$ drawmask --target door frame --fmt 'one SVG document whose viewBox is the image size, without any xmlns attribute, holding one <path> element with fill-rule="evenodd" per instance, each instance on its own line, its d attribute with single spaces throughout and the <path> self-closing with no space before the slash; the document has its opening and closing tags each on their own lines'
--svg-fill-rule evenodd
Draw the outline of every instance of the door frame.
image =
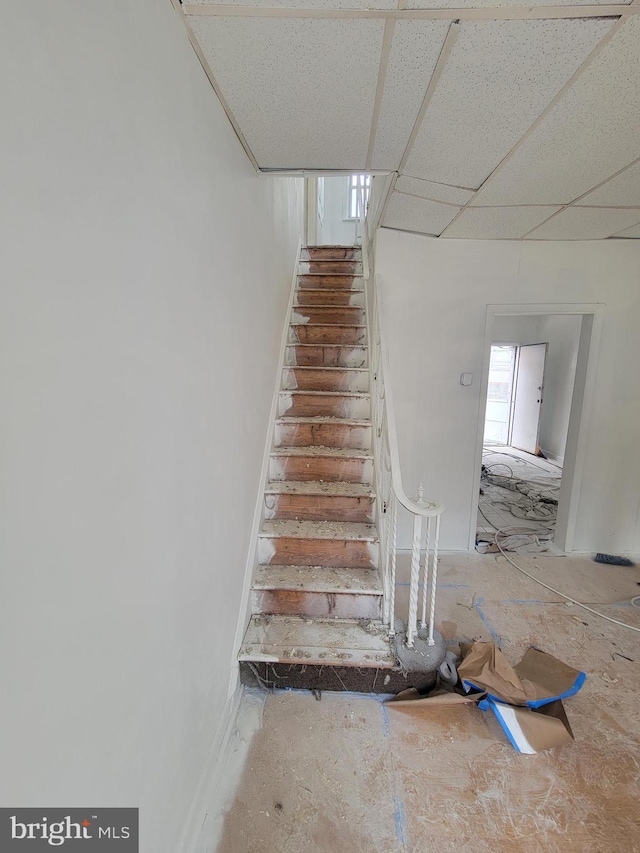
<svg viewBox="0 0 640 853">
<path fill-rule="evenodd" d="M 474 550 L 477 525 L 478 497 L 480 486 L 484 428 L 488 392 L 489 364 L 495 318 L 501 316 L 578 315 L 582 317 L 576 369 L 571 404 L 554 542 L 562 551 L 572 552 L 577 516 L 577 511 L 585 457 L 588 428 L 591 417 L 605 307 L 603 303 L 539 303 L 535 304 L 487 304 L 483 352 L 473 483 L 472 504 L 469 532 L 469 550 Z"/>
</svg>

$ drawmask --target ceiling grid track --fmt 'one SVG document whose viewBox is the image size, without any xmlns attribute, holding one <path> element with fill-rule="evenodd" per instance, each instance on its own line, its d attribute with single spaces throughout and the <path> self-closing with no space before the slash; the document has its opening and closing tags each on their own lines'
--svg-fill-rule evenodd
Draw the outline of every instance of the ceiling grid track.
<svg viewBox="0 0 640 853">
<path fill-rule="evenodd" d="M 561 88 L 523 135 L 480 186 L 478 192 L 487 186 L 495 177 L 498 172 L 504 167 L 552 110 L 556 106 L 608 43 L 621 28 L 623 21 L 619 20 L 600 41 L 565 84 Z M 475 194 L 461 209 L 440 235 L 442 237 L 446 237 L 446 233 L 471 205 Z"/>
<path fill-rule="evenodd" d="M 225 99 L 206 58 L 191 27 L 184 11 L 184 7 L 180 0 L 170 0 L 177 14 L 180 18 L 187 32 L 190 43 L 210 83 L 234 130 L 247 156 L 256 171 L 259 171 L 259 166 L 246 140 L 234 115 Z"/>
<path fill-rule="evenodd" d="M 369 171 L 371 167 L 377 132 L 380 113 L 384 91 L 387 70 L 393 38 L 395 23 L 394 19 L 390 19 L 385 22 L 385 26 L 378 75 L 373 113 L 366 162 L 366 170 Z"/>
<path fill-rule="evenodd" d="M 190 42 L 251 163 L 259 172 L 280 176 L 331 176 L 364 172 L 387 177 L 377 216 L 382 227 L 447 239 L 603 239 L 627 231 L 626 238 L 640 237 L 640 151 L 632 129 L 640 120 L 640 0 L 624 4 L 552 0 L 553 5 L 516 5 L 527 0 L 472 0 L 474 8 L 445 8 L 445 0 L 436 8 L 406 8 L 427 5 L 430 0 L 270 0 L 196 0 L 170 0 L 186 28 Z"/>
</svg>

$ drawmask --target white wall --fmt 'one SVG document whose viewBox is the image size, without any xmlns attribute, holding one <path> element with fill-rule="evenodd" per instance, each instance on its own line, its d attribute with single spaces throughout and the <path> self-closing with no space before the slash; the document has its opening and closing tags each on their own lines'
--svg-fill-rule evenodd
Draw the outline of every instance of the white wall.
<svg viewBox="0 0 640 853">
<path fill-rule="evenodd" d="M 553 315 L 542 317 L 540 330 L 541 340 L 549 343 L 540 423 L 539 444 L 547 457 L 562 463 L 564 458 L 580 336 L 581 318 L 575 315 Z"/>
<path fill-rule="evenodd" d="M 179 853 L 181 835 L 201 826 L 203 816 L 194 802 L 225 715 L 236 625 L 285 312 L 302 221 L 302 181 L 256 176 L 210 87 L 169 0 L 111 3 L 100 0 L 34 0 L 2 4 L 0 27 L 2 154 L 0 161 L 0 394 L 0 513 L 2 730 L 0 752 L 2 804 L 141 806 L 142 853 Z"/>
<path fill-rule="evenodd" d="M 348 178 L 343 176 L 324 177 L 324 222 L 320 242 L 329 245 L 344 245 L 353 246 L 355 242 L 355 221 L 344 219 L 346 207 L 346 191 Z"/>
<path fill-rule="evenodd" d="M 471 520 L 477 501 L 474 484 L 477 430 L 484 417 L 479 404 L 487 304 L 574 303 L 606 303 L 580 495 L 574 549 L 583 551 L 628 552 L 640 551 L 640 455 L 637 451 L 637 425 L 640 414 L 640 375 L 633 369 L 640 360 L 640 243 L 634 241 L 544 242 L 437 240 L 382 228 L 377 241 L 376 269 L 383 289 L 403 475 L 408 491 L 415 494 L 415 482 L 424 478 L 427 493 L 444 501 L 442 547 L 467 550 Z M 465 388 L 458 383 L 461 372 L 473 372 L 474 384 Z"/>
</svg>

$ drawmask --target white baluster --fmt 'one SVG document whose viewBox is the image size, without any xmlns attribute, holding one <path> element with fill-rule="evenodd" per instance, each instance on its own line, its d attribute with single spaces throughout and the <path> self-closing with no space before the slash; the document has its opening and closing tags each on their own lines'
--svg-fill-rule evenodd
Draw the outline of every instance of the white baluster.
<svg viewBox="0 0 640 853">
<path fill-rule="evenodd" d="M 426 615 L 427 615 L 427 598 L 429 574 L 429 568 L 431 547 L 432 531 L 432 519 L 430 516 L 427 521 L 427 530 L 425 548 L 425 556 L 423 582 L 422 599 L 422 613 L 421 628 L 423 629 L 427 627 Z"/>
<path fill-rule="evenodd" d="M 433 555 L 433 565 L 431 581 L 431 602 L 429 627 L 428 644 L 431 646 L 435 645 L 434 634 L 435 611 L 438 561 L 438 548 L 440 524 L 440 516 L 436 516 L 435 533 L 435 537 Z"/>
<path fill-rule="evenodd" d="M 417 628 L 418 591 L 420 570 L 420 548 L 422 532 L 422 516 L 414 515 L 413 538 L 411 565 L 410 591 L 409 600 L 409 613 L 407 627 L 407 648 L 413 648 L 414 642 L 414 638 Z"/>
<path fill-rule="evenodd" d="M 397 531 L 397 513 L 398 505 L 394 495 L 391 492 L 391 499 L 393 503 L 392 529 L 391 540 L 391 562 L 390 585 L 390 636 L 395 636 L 395 599 L 396 577 L 396 553 Z"/>
</svg>

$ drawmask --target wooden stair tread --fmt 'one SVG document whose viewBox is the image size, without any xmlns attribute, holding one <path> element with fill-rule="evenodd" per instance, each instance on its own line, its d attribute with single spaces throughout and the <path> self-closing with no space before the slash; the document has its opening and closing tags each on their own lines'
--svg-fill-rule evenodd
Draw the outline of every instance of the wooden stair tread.
<svg viewBox="0 0 640 853">
<path fill-rule="evenodd" d="M 259 536 L 264 537 L 282 537 L 302 539 L 320 539 L 377 542 L 378 538 L 375 525 L 355 522 L 276 520 L 264 521 Z"/>
<path fill-rule="evenodd" d="M 395 659 L 391 649 L 387 629 L 379 622 L 371 620 L 350 620 L 312 619 L 304 617 L 253 615 L 250 621 L 238 657 L 240 661 L 258 661 L 381 668 L 392 669 L 395 665 Z"/>
<path fill-rule="evenodd" d="M 353 328 L 363 329 L 367 328 L 365 324 L 337 323 L 329 323 L 325 322 L 319 323 L 298 323 L 294 322 L 289 325 L 292 327 L 297 327 L 301 326 L 306 328 L 311 327 L 321 327 L 342 328 L 355 329 Z M 361 345 L 341 344 L 346 346 L 359 346 Z M 335 343 L 330 345 L 336 346 L 340 344 Z"/>
<path fill-rule="evenodd" d="M 345 295 L 345 288 L 333 288 L 327 287 L 325 288 L 303 288 L 300 292 L 304 294 L 321 294 L 323 295 L 328 294 Z M 364 288 L 351 288 L 346 292 L 351 293 L 363 293 L 365 292 Z"/>
<path fill-rule="evenodd" d="M 281 389 L 278 394 L 285 395 L 327 396 L 332 397 L 344 397 L 366 399 L 370 398 L 370 392 L 333 391 L 329 390 L 295 389 Z M 300 369 L 296 367 L 297 368 L 284 368 L 287 369 Z"/>
<path fill-rule="evenodd" d="M 350 458 L 373 459 L 371 451 L 357 449 L 355 448 L 336 448 L 317 445 L 310 446 L 278 447 L 272 449 L 271 456 L 322 456 L 342 458 Z"/>
<path fill-rule="evenodd" d="M 276 423 L 296 425 L 297 424 L 316 423 L 342 425 L 371 427 L 371 419 L 364 419 L 342 418 L 335 416 L 281 416 L 276 419 Z"/>
<path fill-rule="evenodd" d="M 371 484 L 361 483 L 332 482 L 320 481 L 270 481 L 265 490 L 265 494 L 281 494 L 314 495 L 346 497 L 365 497 L 372 498 L 376 496 Z"/>
<path fill-rule="evenodd" d="M 303 371 L 333 371 L 367 373 L 369 369 L 365 367 L 361 368 L 320 365 L 316 366 L 314 365 L 284 365 L 282 370 Z"/>
<path fill-rule="evenodd" d="M 258 567 L 251 588 L 264 590 L 279 589 L 334 594 L 340 593 L 370 595 L 382 595 L 383 590 L 378 569 L 364 569 L 319 567 L 288 565 L 263 565 Z"/>
</svg>

